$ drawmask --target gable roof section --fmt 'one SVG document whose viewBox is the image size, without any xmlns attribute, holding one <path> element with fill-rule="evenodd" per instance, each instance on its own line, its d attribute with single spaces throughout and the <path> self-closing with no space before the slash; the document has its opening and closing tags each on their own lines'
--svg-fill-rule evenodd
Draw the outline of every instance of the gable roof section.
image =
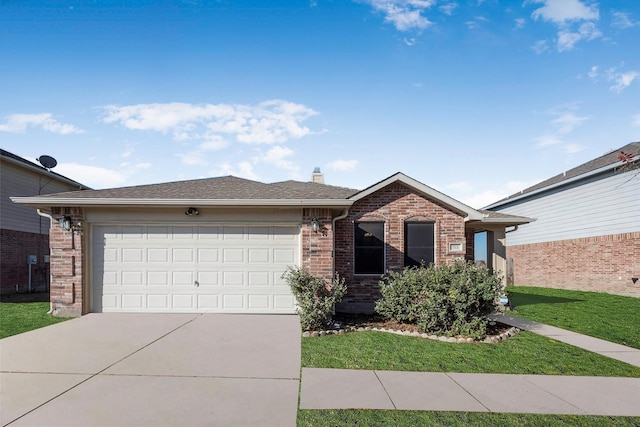
<svg viewBox="0 0 640 427">
<path fill-rule="evenodd" d="M 483 214 L 475 209 L 456 200 L 400 172 L 395 174 L 351 196 L 349 199 L 354 202 L 364 198 L 376 192 L 393 183 L 398 182 L 410 187 L 419 192 L 446 205 L 448 207 L 465 215 L 465 220 L 483 220 Z"/>
<path fill-rule="evenodd" d="M 56 206 L 176 206 L 188 204 L 197 204 L 201 206 L 348 206 L 352 203 L 346 199 L 358 190 L 309 182 L 286 181 L 268 184 L 231 176 L 108 189 L 69 192 L 33 197 L 14 198 L 15 202 L 35 207 Z"/>
<path fill-rule="evenodd" d="M 640 157 L 640 142 L 634 142 L 607 153 L 597 158 L 541 182 L 489 205 L 484 209 L 492 209 L 503 205 L 538 193 L 547 190 L 577 181 L 618 167 L 621 163 L 618 157 L 621 152 L 634 154 L 634 160 L 637 161 Z"/>
<path fill-rule="evenodd" d="M 71 185 L 76 186 L 80 189 L 90 189 L 90 188 L 78 182 L 52 171 L 26 159 L 9 152 L 3 149 L 0 149 L 0 158 L 13 164 L 46 176 Z"/>
</svg>

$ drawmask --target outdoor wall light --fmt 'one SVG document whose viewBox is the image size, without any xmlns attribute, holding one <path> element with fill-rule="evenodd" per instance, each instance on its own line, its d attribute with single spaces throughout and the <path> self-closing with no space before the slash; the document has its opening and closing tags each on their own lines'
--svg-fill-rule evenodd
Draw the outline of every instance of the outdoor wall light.
<svg viewBox="0 0 640 427">
<path fill-rule="evenodd" d="M 189 207 L 185 213 L 185 215 L 190 216 L 195 215 L 195 216 L 199 215 L 199 211 L 197 208 L 193 207 Z"/>
<path fill-rule="evenodd" d="M 318 218 L 313 218 L 310 224 L 311 226 L 311 228 L 314 233 L 318 233 L 320 229 L 320 225 L 318 220 L 316 219 Z"/>
<path fill-rule="evenodd" d="M 71 218 L 68 216 L 64 216 L 66 217 L 61 218 L 58 220 L 60 228 L 65 231 L 70 231 L 72 226 Z"/>
</svg>

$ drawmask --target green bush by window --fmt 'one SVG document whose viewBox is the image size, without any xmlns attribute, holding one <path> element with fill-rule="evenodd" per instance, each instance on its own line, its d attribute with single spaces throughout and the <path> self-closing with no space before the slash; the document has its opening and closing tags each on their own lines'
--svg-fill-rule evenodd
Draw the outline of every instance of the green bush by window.
<svg viewBox="0 0 640 427">
<path fill-rule="evenodd" d="M 376 312 L 386 317 L 400 322 L 415 323 L 422 331 L 450 336 L 461 335 L 469 336 L 479 339 L 485 335 L 487 324 L 486 315 L 492 312 L 502 291 L 502 282 L 499 276 L 491 274 L 485 266 L 463 261 L 457 261 L 453 264 L 442 264 L 438 266 L 420 267 L 408 267 L 400 272 L 389 272 L 380 283 L 382 299 L 376 302 Z"/>
</svg>

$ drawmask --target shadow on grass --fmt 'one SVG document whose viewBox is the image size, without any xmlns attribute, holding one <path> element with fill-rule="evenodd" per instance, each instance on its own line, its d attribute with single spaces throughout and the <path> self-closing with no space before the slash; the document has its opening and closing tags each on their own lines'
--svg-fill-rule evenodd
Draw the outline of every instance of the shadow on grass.
<svg viewBox="0 0 640 427">
<path fill-rule="evenodd" d="M 18 303 L 41 302 L 50 302 L 50 296 L 49 292 L 32 292 L 30 293 L 20 293 L 4 294 L 0 294 L 0 302 L 5 303 Z"/>
<path fill-rule="evenodd" d="M 586 300 L 561 297 L 542 295 L 508 290 L 509 297 L 514 308 L 521 306 L 539 304 L 555 304 L 579 302 L 582 302 Z"/>
</svg>

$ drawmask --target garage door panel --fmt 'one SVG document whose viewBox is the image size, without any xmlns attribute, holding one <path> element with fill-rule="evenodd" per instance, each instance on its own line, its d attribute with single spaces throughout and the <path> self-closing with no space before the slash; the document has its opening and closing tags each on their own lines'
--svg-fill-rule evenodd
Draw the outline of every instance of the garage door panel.
<svg viewBox="0 0 640 427">
<path fill-rule="evenodd" d="M 223 259 L 224 263 L 244 263 L 245 257 L 245 250 L 241 248 L 228 248 L 223 250 Z"/>
<path fill-rule="evenodd" d="M 274 249 L 274 263 L 278 264 L 282 264 L 291 265 L 295 263 L 296 254 L 294 249 Z"/>
<path fill-rule="evenodd" d="M 222 286 L 245 286 L 245 273 L 242 271 L 224 271 L 222 274 Z"/>
<path fill-rule="evenodd" d="M 231 294 L 226 294 L 222 296 L 223 304 L 222 308 L 230 311 L 235 310 L 240 310 L 245 308 L 244 299 L 246 295 L 238 294 L 235 295 Z"/>
<path fill-rule="evenodd" d="M 198 263 L 218 263 L 220 260 L 220 253 L 219 249 L 215 248 L 203 248 L 198 250 Z"/>
<path fill-rule="evenodd" d="M 147 262 L 152 263 L 165 263 L 169 262 L 170 257 L 168 248 L 148 248 L 147 251 Z"/>
<path fill-rule="evenodd" d="M 248 259 L 249 263 L 269 263 L 270 259 L 270 252 L 271 252 L 269 248 L 248 248 Z"/>
<path fill-rule="evenodd" d="M 266 271 L 261 272 L 255 271 L 249 271 L 248 274 L 248 286 L 252 287 L 256 287 L 269 286 L 270 284 L 270 273 Z"/>
<path fill-rule="evenodd" d="M 299 254 L 299 227 L 218 225 L 190 226 L 156 225 L 148 226 L 93 226 L 92 243 L 93 282 L 92 311 L 206 312 L 248 312 L 261 313 L 274 312 L 293 313 L 294 300 L 289 287 L 281 276 L 288 265 L 297 265 Z"/>
<path fill-rule="evenodd" d="M 269 309 L 271 305 L 270 302 L 271 295 L 259 295 L 253 294 L 248 296 L 248 308 L 252 310 L 260 310 Z"/>
</svg>

